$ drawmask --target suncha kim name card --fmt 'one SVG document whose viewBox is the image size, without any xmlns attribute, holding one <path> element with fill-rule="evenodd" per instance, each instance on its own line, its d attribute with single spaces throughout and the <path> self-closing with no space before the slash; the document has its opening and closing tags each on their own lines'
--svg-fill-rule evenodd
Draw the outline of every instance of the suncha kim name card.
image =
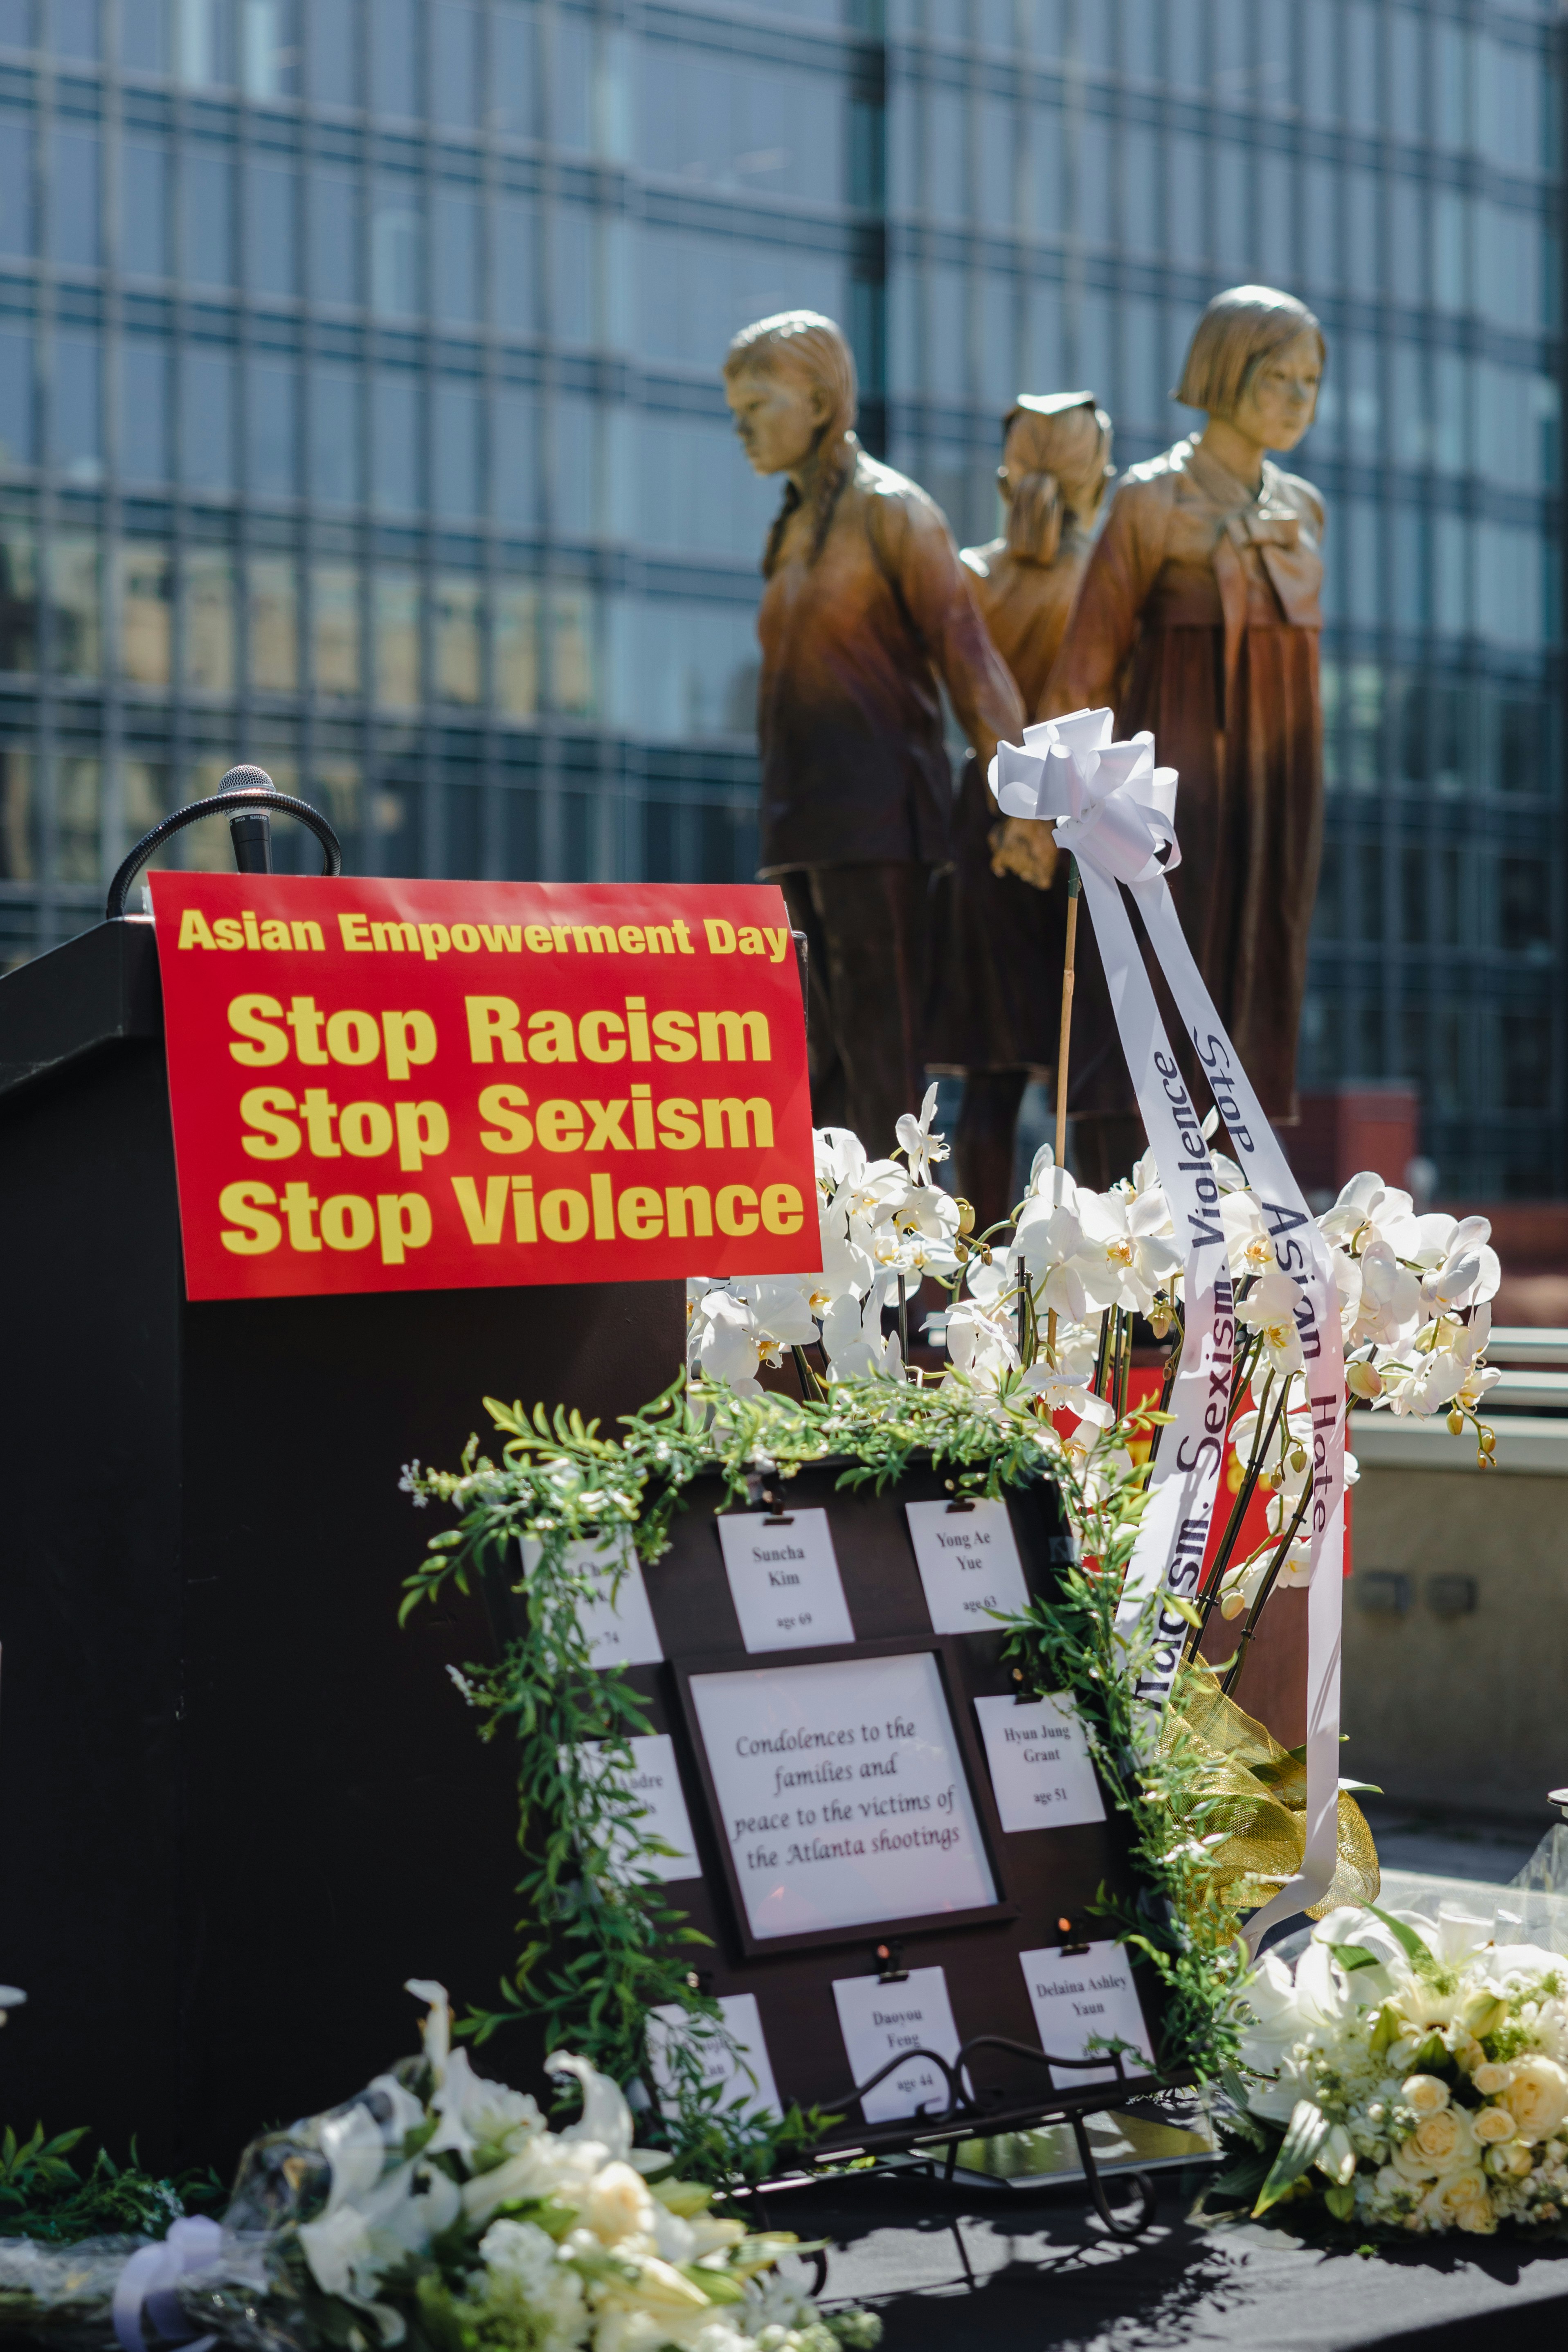
<svg viewBox="0 0 1568 2352">
<path fill-rule="evenodd" d="M 1028 1590 L 1005 1501 L 982 1499 L 969 1505 L 937 1501 L 910 1502 L 904 1507 L 933 1631 L 945 1634 L 994 1631 L 994 1612 L 1019 1613 L 1028 1606 Z"/>
<path fill-rule="evenodd" d="M 843 1590 L 826 1509 L 809 1508 L 771 1516 L 758 1512 L 723 1514 L 717 1520 L 724 1563 L 745 1649 L 752 1653 L 852 1643 L 856 1637 Z"/>
</svg>

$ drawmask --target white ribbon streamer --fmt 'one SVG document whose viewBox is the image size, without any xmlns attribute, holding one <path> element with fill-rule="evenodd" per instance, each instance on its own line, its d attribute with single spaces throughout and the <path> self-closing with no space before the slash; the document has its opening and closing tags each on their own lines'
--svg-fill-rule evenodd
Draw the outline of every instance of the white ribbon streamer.
<svg viewBox="0 0 1568 2352">
<path fill-rule="evenodd" d="M 174 2222 L 163 2241 L 139 2249 L 127 2262 L 117 2282 L 112 2300 L 112 2325 L 122 2352 L 146 2352 L 143 2311 L 166 2345 L 181 2347 L 181 2352 L 205 2352 L 219 2341 L 216 2334 L 196 2335 L 173 2291 L 181 2277 L 210 2268 L 220 2257 L 223 2232 L 219 2224 L 209 2217 L 195 2216 Z"/>
<path fill-rule="evenodd" d="M 1247 1923 L 1253 1949 L 1269 1926 L 1326 1895 L 1337 1867 L 1340 1667 L 1343 1526 L 1344 1382 L 1341 1328 L 1330 1253 L 1232 1047 L 1189 950 L 1164 877 L 1181 860 L 1173 823 L 1176 772 L 1156 767 L 1151 733 L 1114 744 L 1112 712 L 1083 711 L 1026 730 L 1023 747 L 1002 743 L 989 771 L 992 789 L 1005 814 L 1054 822 L 1056 844 L 1076 855 L 1137 1100 L 1177 1229 L 1188 1243 L 1184 1345 L 1145 1510 L 1123 1591 L 1118 1623 L 1130 1630 L 1155 1591 L 1184 1596 L 1196 1592 L 1225 1446 L 1237 1328 L 1216 1190 L 1198 1118 L 1170 1045 L 1119 885 L 1129 886 L 1246 1177 L 1273 1238 L 1277 1265 L 1294 1280 L 1312 1428 L 1308 1682 L 1307 1834 L 1301 1871 Z M 1154 1664 L 1138 1690 L 1153 1706 L 1167 1701 L 1186 1629 L 1177 1612 L 1161 1607 Z"/>
</svg>

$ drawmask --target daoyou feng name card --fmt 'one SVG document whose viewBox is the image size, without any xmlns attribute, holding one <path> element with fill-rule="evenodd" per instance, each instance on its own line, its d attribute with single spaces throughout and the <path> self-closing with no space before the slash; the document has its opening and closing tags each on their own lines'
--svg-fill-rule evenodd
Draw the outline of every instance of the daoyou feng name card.
<svg viewBox="0 0 1568 2352">
<path fill-rule="evenodd" d="M 818 1250 L 803 1002 L 786 913 L 776 887 L 445 883 L 162 873 L 152 877 L 187 1290 L 191 1299 L 810 1272 Z"/>
</svg>

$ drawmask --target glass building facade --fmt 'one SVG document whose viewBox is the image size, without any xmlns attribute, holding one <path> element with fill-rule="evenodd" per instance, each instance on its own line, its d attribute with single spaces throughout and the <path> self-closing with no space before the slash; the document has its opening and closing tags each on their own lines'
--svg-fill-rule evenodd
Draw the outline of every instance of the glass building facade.
<svg viewBox="0 0 1568 2352">
<path fill-rule="evenodd" d="M 1563 1168 L 1558 29 L 1548 0 L 803 0 L 769 8 L 524 0 L 0 0 L 0 962 L 14 962 L 87 925 L 128 842 L 245 757 L 327 809 L 354 871 L 728 880 L 752 871 L 755 562 L 778 492 L 752 478 L 730 436 L 717 365 L 737 326 L 784 306 L 827 310 L 850 331 L 864 381 L 863 437 L 932 489 L 964 540 L 991 534 L 999 418 L 1016 389 L 1091 385 L 1116 417 L 1121 463 L 1152 454 L 1191 422 L 1167 397 L 1195 314 L 1218 285 L 1259 277 L 1300 292 L 1323 318 L 1331 359 L 1320 420 L 1297 459 L 1329 499 L 1329 835 L 1303 1051 L 1303 1080 L 1410 1078 L 1447 1195 L 1556 1192 Z M 191 857 L 227 863 L 227 840 L 191 838 Z"/>
</svg>

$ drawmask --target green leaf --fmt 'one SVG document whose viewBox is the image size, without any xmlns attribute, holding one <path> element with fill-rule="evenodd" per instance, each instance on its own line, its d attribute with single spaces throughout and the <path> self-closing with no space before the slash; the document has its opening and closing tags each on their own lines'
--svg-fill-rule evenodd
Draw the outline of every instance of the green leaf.
<svg viewBox="0 0 1568 2352">
<path fill-rule="evenodd" d="M 1352 1943 L 1330 1944 L 1329 1948 L 1342 1966 L 1350 1973 L 1364 1968 L 1384 1965 L 1383 1957 L 1363 1946 Z"/>
<path fill-rule="evenodd" d="M 1330 2129 L 1329 2119 L 1312 2101 L 1299 2099 L 1294 2107 L 1279 2150 L 1252 2210 L 1254 2219 L 1268 2211 L 1309 2168 Z"/>
<path fill-rule="evenodd" d="M 1390 1930 L 1404 1951 L 1416 1975 L 1428 1982 L 1440 1979 L 1444 1973 L 1438 1961 L 1422 1937 L 1410 1927 L 1373 1904 L 1367 1904 L 1366 1908 Z"/>
<path fill-rule="evenodd" d="M 1340 2221 L 1349 2221 L 1355 2210 L 1355 2194 L 1353 2182 L 1331 2185 L 1324 2191 L 1324 2202 L 1330 2212 Z"/>
</svg>

